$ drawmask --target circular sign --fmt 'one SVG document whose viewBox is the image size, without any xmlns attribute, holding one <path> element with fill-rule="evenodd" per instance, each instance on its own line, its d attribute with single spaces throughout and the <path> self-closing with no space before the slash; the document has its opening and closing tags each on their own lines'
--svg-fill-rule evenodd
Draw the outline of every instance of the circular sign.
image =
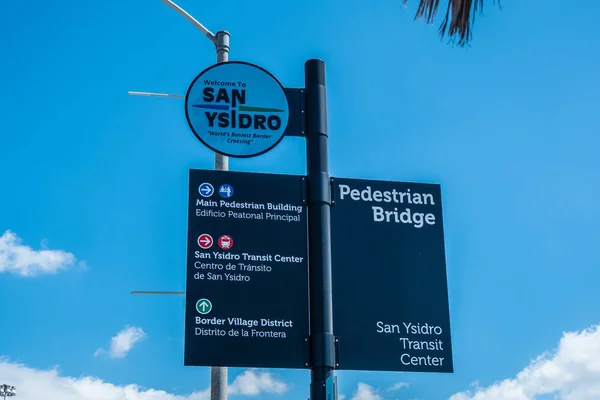
<svg viewBox="0 0 600 400">
<path fill-rule="evenodd" d="M 233 246 L 233 240 L 231 236 L 227 235 L 223 235 L 219 237 L 218 242 L 219 247 L 224 250 L 230 250 Z"/>
<path fill-rule="evenodd" d="M 213 238 L 208 234 L 203 234 L 199 236 L 197 241 L 199 246 L 204 249 L 208 249 L 212 246 L 213 242 Z"/>
<path fill-rule="evenodd" d="M 219 194 L 224 198 L 229 198 L 233 196 L 234 190 L 232 186 L 228 184 L 222 184 L 219 188 Z"/>
<path fill-rule="evenodd" d="M 197 312 L 203 315 L 210 313 L 212 309 L 212 304 L 209 299 L 202 298 L 204 299 L 199 299 L 196 304 L 196 308 Z"/>
<path fill-rule="evenodd" d="M 214 65 L 202 71 L 193 81 L 186 94 L 185 103 L 186 118 L 193 133 L 201 142 L 212 150 L 226 156 L 241 158 L 255 157 L 271 150 L 282 140 L 289 120 L 289 107 L 283 86 L 274 76 L 264 69 L 253 64 L 243 62 L 233 61 Z"/>
<path fill-rule="evenodd" d="M 212 185 L 209 183 L 202 183 L 199 187 L 199 193 L 204 197 L 210 197 L 214 193 L 214 189 Z"/>
</svg>

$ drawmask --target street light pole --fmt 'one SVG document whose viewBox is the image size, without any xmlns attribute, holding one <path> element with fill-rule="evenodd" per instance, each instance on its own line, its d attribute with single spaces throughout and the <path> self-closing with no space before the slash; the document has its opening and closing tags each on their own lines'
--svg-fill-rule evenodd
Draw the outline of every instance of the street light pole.
<svg viewBox="0 0 600 400">
<path fill-rule="evenodd" d="M 170 0 L 161 0 L 180 14 L 195 26 L 210 40 L 216 45 L 216 59 L 217 63 L 227 62 L 229 58 L 230 44 L 230 35 L 227 31 L 221 30 L 215 35 L 180 7 Z M 227 400 L 227 382 L 228 380 L 226 367 L 211 367 L 211 375 L 210 400 Z M 228 157 L 215 152 L 215 170 L 224 171 L 229 171 L 229 162 Z"/>
<path fill-rule="evenodd" d="M 230 48 L 229 44 L 230 34 L 226 31 L 221 30 L 217 32 L 216 37 L 216 41 L 217 63 L 221 63 L 229 61 L 229 52 Z M 215 153 L 215 170 L 224 171 L 229 171 L 229 161 L 227 156 L 224 156 L 218 153 Z M 211 398 L 211 400 L 219 400 L 226 399 L 226 397 L 220 398 Z"/>
<path fill-rule="evenodd" d="M 228 372 L 227 367 L 211 367 L 211 387 L 210 400 L 227 400 L 227 392 Z M 217 32 L 216 37 L 216 41 L 217 63 L 223 63 L 228 61 L 229 57 L 229 42 L 230 36 L 228 32 L 222 30 Z M 224 156 L 218 153 L 215 153 L 215 170 L 224 171 L 229 171 L 229 161 L 227 156 Z"/>
<path fill-rule="evenodd" d="M 222 30 L 214 34 L 198 21 L 171 0 L 161 0 L 167 5 L 173 9 L 185 18 L 201 31 L 208 39 L 216 45 L 216 59 L 217 63 L 227 62 L 229 59 L 230 43 L 230 36 L 229 32 Z M 229 161 L 227 156 L 224 156 L 218 153 L 215 153 L 215 170 L 224 171 L 229 171 Z M 152 96 L 177 97 L 182 97 L 184 96 L 158 94 L 139 92 L 129 92 L 129 94 Z M 211 395 L 211 400 L 222 400 L 227 397 L 220 398 L 222 397 L 213 398 Z"/>
</svg>

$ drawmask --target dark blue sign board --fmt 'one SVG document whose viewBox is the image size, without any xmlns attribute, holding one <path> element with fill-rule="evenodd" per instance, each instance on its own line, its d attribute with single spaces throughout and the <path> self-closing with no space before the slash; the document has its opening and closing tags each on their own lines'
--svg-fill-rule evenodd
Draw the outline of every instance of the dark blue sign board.
<svg viewBox="0 0 600 400">
<path fill-rule="evenodd" d="M 415 372 L 453 372 L 453 367 L 440 185 L 431 184 L 394 182 L 334 178 L 332 186 L 331 228 L 332 248 L 333 307 L 334 334 L 339 341 L 337 368 L 345 370 L 410 371 Z"/>
<path fill-rule="evenodd" d="M 307 225 L 304 178 L 300 176 L 197 170 L 191 170 L 189 180 L 189 198 L 185 340 L 185 366 L 210 366 L 288 368 L 305 368 L 307 364 L 308 312 L 308 276 Z"/>
</svg>

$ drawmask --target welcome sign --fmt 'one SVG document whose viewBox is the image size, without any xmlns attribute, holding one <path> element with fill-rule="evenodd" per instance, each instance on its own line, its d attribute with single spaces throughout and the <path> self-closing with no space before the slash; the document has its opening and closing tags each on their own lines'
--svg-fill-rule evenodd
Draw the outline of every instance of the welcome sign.
<svg viewBox="0 0 600 400">
<path fill-rule="evenodd" d="M 190 85 L 185 100 L 185 110 L 188 123 L 193 133 L 201 142 L 212 150 L 226 156 L 241 158 L 258 156 L 272 149 L 283 139 L 289 118 L 289 105 L 283 86 L 274 76 L 264 69 L 250 63 L 234 61 L 214 65 L 201 72 Z"/>
</svg>

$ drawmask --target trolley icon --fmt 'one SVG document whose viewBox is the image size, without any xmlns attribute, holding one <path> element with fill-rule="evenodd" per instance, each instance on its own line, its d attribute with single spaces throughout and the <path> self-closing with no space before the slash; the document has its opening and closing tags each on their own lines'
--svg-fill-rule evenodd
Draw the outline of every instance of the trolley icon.
<svg viewBox="0 0 600 400">
<path fill-rule="evenodd" d="M 223 235 L 219 237 L 218 242 L 219 247 L 224 250 L 230 250 L 233 246 L 233 240 L 231 236 L 227 235 Z"/>
</svg>

